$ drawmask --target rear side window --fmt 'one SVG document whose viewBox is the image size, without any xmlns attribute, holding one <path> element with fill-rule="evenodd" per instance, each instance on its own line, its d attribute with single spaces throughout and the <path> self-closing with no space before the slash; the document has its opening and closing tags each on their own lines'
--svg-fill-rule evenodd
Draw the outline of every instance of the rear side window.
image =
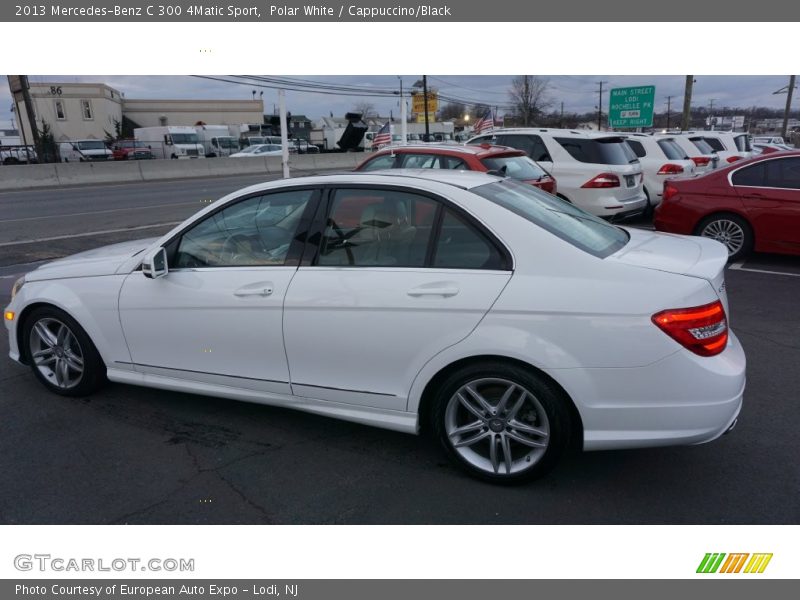
<svg viewBox="0 0 800 600">
<path fill-rule="evenodd" d="M 433 262 L 433 267 L 441 268 L 502 270 L 505 268 L 502 256 L 495 246 L 471 225 L 448 208 L 445 212 L 436 246 Z"/>
<path fill-rule="evenodd" d="M 539 180 L 548 175 L 542 168 L 529 158 L 524 156 L 508 156 L 506 157 L 495 157 L 482 159 L 481 162 L 489 171 L 497 171 L 508 177 L 519 180 Z"/>
<path fill-rule="evenodd" d="M 566 202 L 529 185 L 509 179 L 472 188 L 470 191 L 495 203 L 520 216 L 568 243 L 596 257 L 603 258 L 617 251 L 628 243 L 629 237 L 625 231 Z"/>
<path fill-rule="evenodd" d="M 765 184 L 765 168 L 764 163 L 759 163 L 755 165 L 740 169 L 732 175 L 732 181 L 733 185 L 744 186 L 750 186 L 763 187 Z"/>
<path fill-rule="evenodd" d="M 671 160 L 684 160 L 689 159 L 685 151 L 672 139 L 664 139 L 656 141 L 657 143 L 667 158 Z"/>
<path fill-rule="evenodd" d="M 500 135 L 497 144 L 519 149 L 527 153 L 529 157 L 536 161 L 553 161 L 545 145 L 540 136 L 536 135 Z"/>
<path fill-rule="evenodd" d="M 627 142 L 630 147 L 638 158 L 646 157 L 646 152 L 641 142 L 632 139 L 628 139 Z"/>
<path fill-rule="evenodd" d="M 596 164 L 617 165 L 627 165 L 638 161 L 637 156 L 623 138 L 614 137 L 592 139 L 582 138 L 554 138 L 571 156 L 580 162 Z"/>
</svg>

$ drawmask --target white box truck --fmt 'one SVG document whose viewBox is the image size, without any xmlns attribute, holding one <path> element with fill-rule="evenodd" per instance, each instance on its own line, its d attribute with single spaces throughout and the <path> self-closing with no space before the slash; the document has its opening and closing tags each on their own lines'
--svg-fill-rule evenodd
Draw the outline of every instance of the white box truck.
<svg viewBox="0 0 800 600">
<path fill-rule="evenodd" d="M 189 159 L 206 158 L 203 146 L 194 127 L 190 126 L 156 126 L 134 129 L 134 136 L 135 140 L 143 143 L 150 148 L 155 158 L 179 159 Z"/>
<path fill-rule="evenodd" d="M 225 125 L 196 125 L 195 128 L 199 141 L 203 146 L 206 157 L 226 157 L 239 151 L 239 141 L 238 136 L 234 137 L 230 133 L 229 127 Z"/>
</svg>

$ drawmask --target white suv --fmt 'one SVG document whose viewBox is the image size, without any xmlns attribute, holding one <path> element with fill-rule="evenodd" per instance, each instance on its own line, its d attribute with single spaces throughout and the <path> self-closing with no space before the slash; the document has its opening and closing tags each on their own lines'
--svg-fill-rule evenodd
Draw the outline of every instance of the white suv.
<svg viewBox="0 0 800 600">
<path fill-rule="evenodd" d="M 718 156 L 720 160 L 719 165 L 721 167 L 736 161 L 749 158 L 753 155 L 750 134 L 739 132 L 707 131 L 691 131 L 681 134 L 686 136 L 693 142 L 703 139 L 714 151 Z"/>
<path fill-rule="evenodd" d="M 558 180 L 558 196 L 595 215 L 607 218 L 618 218 L 643 213 L 647 207 L 647 199 L 643 191 L 642 170 L 638 159 L 623 137 L 618 134 L 589 132 L 544 128 L 520 128 L 516 129 L 500 129 L 470 139 L 467 144 L 488 144 L 509 146 L 523 150 Z"/>
<path fill-rule="evenodd" d="M 699 138 L 693 141 L 690 137 L 683 134 L 679 133 L 661 134 L 654 134 L 654 139 L 672 139 L 686 154 L 696 165 L 695 173 L 700 174 L 708 172 L 722 166 L 719 162 L 719 157 L 712 147 L 703 139 Z"/>
<path fill-rule="evenodd" d="M 672 137 L 654 137 L 650 135 L 641 133 L 626 133 L 621 135 L 627 139 L 628 144 L 639 159 L 644 176 L 644 192 L 648 199 L 649 209 L 656 207 L 661 202 L 664 180 L 671 176 L 694 174 L 696 167 L 695 163 Z"/>
</svg>

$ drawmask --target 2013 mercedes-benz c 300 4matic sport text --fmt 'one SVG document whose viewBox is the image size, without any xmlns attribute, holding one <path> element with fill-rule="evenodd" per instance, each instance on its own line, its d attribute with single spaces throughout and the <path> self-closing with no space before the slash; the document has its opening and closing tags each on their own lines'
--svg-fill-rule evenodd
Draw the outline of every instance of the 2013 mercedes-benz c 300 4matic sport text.
<svg viewBox="0 0 800 600">
<path fill-rule="evenodd" d="M 289 407 L 409 433 L 432 432 L 456 463 L 478 477 L 504 482 L 533 478 L 548 471 L 571 442 L 590 450 L 709 442 L 731 429 L 740 410 L 745 380 L 745 355 L 729 326 L 724 277 L 727 249 L 717 241 L 620 228 L 529 185 L 492 175 L 431 170 L 396 170 L 287 179 L 253 186 L 224 197 L 158 239 L 123 243 L 44 264 L 17 282 L 5 316 L 12 358 L 29 365 L 37 378 L 52 392 L 73 396 L 89 394 L 107 380 Z"/>
</svg>

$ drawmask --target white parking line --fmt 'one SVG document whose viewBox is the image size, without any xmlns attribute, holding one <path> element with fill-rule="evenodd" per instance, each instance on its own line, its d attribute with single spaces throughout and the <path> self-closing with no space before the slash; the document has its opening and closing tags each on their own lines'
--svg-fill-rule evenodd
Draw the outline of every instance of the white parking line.
<svg viewBox="0 0 800 600">
<path fill-rule="evenodd" d="M 103 230 L 90 232 L 49 237 L 0 243 L 0 247 L 5 247 L 10 246 L 68 239 L 123 232 L 176 225 L 183 221 L 177 221 L 175 222 L 170 222 L 126 228 Z"/>
<path fill-rule="evenodd" d="M 729 269 L 766 274 L 782 275 L 786 276 L 795 277 L 800 277 L 800 273 L 792 273 L 769 270 L 744 267 L 744 262 L 739 262 L 737 263 L 733 263 L 728 267 Z"/>
<path fill-rule="evenodd" d="M 103 210 L 74 213 L 60 214 L 33 217 L 9 219 L 0 219 L 0 224 L 5 223 L 29 221 L 71 217 L 130 211 L 145 210 L 150 210 L 160 208 L 167 206 L 197 205 L 206 201 L 199 201 L 172 203 L 163 203 L 156 206 L 143 206 Z"/>
</svg>

